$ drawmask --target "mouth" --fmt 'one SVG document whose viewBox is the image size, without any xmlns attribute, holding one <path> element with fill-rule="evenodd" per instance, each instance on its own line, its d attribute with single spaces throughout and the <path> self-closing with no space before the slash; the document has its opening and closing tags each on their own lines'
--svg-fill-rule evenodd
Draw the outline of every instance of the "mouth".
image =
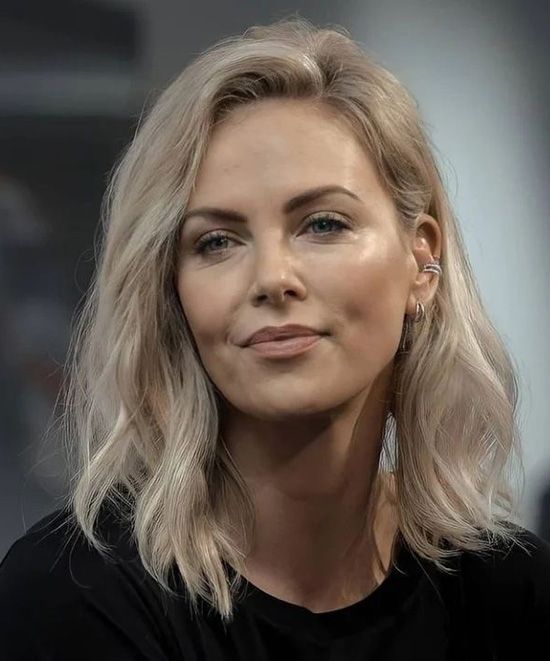
<svg viewBox="0 0 550 661">
<path fill-rule="evenodd" d="M 262 356 L 272 358 L 288 358 L 300 355 L 308 351 L 318 344 L 325 334 L 313 334 L 313 335 L 289 337 L 254 343 L 245 347 Z"/>
<path fill-rule="evenodd" d="M 291 338 L 306 336 L 312 336 L 326 334 L 322 330 L 312 327 L 293 323 L 295 324 L 287 324 L 279 326 L 265 326 L 255 332 L 240 344 L 240 346 L 249 346 L 256 343 L 274 341 L 285 340 Z"/>
</svg>

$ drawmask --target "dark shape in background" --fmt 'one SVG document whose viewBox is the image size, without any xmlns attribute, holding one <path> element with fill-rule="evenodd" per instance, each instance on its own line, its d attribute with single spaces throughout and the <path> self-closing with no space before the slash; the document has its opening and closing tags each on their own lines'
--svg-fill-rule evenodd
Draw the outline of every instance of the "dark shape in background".
<svg viewBox="0 0 550 661">
<path fill-rule="evenodd" d="M 537 531 L 540 536 L 547 541 L 550 542 L 550 482 L 544 491 L 540 499 L 540 506 L 538 516 Z"/>
</svg>

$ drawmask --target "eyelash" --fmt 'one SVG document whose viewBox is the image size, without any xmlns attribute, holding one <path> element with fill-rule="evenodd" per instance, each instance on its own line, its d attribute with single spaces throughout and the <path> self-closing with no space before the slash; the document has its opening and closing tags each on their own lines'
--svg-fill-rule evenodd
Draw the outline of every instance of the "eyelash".
<svg viewBox="0 0 550 661">
<path fill-rule="evenodd" d="M 199 254 L 215 255 L 221 253 L 225 249 L 219 249 L 215 251 L 207 251 L 206 248 L 214 241 L 218 239 L 232 239 L 226 232 L 220 231 L 214 231 L 203 237 L 196 242 L 194 249 L 194 253 Z M 312 218 L 306 226 L 308 228 L 317 222 L 324 221 L 329 221 L 338 225 L 340 230 L 349 229 L 348 225 L 337 217 L 334 217 L 326 213 L 325 215 Z M 341 233 L 338 231 L 336 232 L 332 230 L 323 234 L 327 235 L 331 235 L 335 233 Z"/>
</svg>

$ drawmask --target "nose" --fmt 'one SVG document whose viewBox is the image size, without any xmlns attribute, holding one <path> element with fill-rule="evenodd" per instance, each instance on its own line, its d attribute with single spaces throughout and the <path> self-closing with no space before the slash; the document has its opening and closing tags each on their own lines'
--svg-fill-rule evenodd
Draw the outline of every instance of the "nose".
<svg viewBox="0 0 550 661">
<path fill-rule="evenodd" d="M 266 241 L 264 245 L 258 245 L 255 256 L 252 277 L 253 283 L 251 289 L 252 303 L 257 304 L 267 299 L 274 303 L 283 303 L 287 295 L 300 299 L 304 298 L 306 294 L 306 288 L 299 271 L 299 265 L 287 242 L 282 237 L 278 240 Z"/>
</svg>

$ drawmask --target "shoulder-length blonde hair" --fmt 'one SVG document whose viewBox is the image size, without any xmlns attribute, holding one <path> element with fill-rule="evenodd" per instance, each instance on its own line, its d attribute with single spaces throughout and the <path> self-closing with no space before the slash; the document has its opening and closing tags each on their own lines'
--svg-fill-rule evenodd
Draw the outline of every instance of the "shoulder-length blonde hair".
<svg viewBox="0 0 550 661">
<path fill-rule="evenodd" d="M 102 554 L 110 551 L 93 529 L 103 502 L 132 506 L 127 510 L 143 565 L 165 590 L 173 591 L 168 578 L 173 567 L 179 572 L 193 607 L 202 596 L 227 620 L 231 618 L 239 571 L 230 580 L 224 563 L 242 571 L 246 550 L 236 539 L 252 539 L 254 514 L 251 497 L 219 434 L 220 398 L 202 365 L 175 290 L 179 228 L 213 127 L 237 106 L 270 97 L 297 98 L 325 104 L 346 120 L 373 159 L 397 208 L 404 233 L 412 230 L 419 212 L 435 217 L 442 231 L 442 277 L 423 324 L 414 327 L 412 347 L 396 357 L 393 399 L 388 419 L 394 430 L 393 445 L 384 444 L 395 475 L 400 532 L 414 551 L 445 569 L 448 555 L 463 550 L 487 550 L 496 539 L 512 539 L 511 516 L 517 512 L 509 468 L 519 437 L 515 417 L 518 389 L 513 362 L 485 310 L 414 99 L 390 72 L 378 64 L 341 27 L 317 28 L 303 18 L 291 17 L 267 26 L 253 26 L 240 36 L 223 39 L 194 60 L 156 101 L 115 170 L 103 205 L 104 232 L 97 272 L 76 325 L 67 363 L 64 431 L 72 476 L 67 503 L 77 525 Z"/>
</svg>

